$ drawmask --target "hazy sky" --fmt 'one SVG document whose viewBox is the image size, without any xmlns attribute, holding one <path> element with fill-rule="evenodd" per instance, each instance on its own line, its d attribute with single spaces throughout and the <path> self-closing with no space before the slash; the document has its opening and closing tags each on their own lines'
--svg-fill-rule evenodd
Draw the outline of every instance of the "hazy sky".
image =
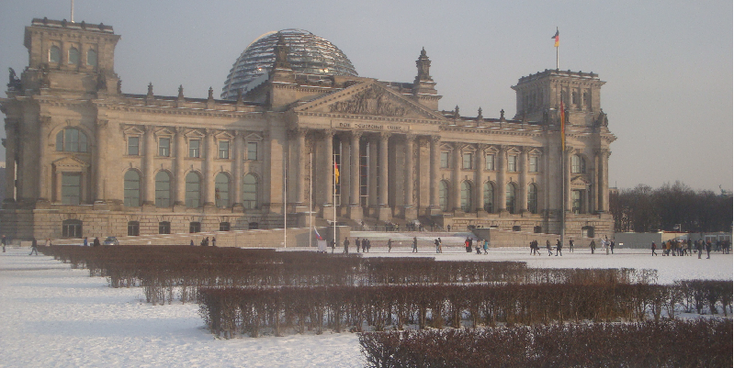
<svg viewBox="0 0 734 368">
<path fill-rule="evenodd" d="M 155 94 L 175 96 L 181 83 L 187 97 L 206 97 L 210 85 L 218 96 L 232 64 L 249 43 L 265 32 L 298 27 L 330 40 L 350 58 L 360 75 L 388 81 L 411 82 L 416 74 L 415 62 L 423 46 L 432 61 L 431 73 L 441 95 L 440 108 L 447 110 L 459 105 L 462 115 L 474 116 L 480 106 L 485 117 L 498 117 L 502 108 L 510 118 L 515 114 L 515 95 L 511 87 L 523 76 L 555 67 L 555 51 L 551 37 L 560 28 L 560 69 L 598 73 L 606 85 L 602 87 L 601 106 L 608 115 L 610 130 L 619 138 L 611 146 L 609 185 L 627 189 L 642 183 L 655 187 L 680 180 L 694 189 L 731 190 L 733 179 L 732 0 L 599 1 L 581 0 L 553 1 L 428 1 L 377 0 L 363 1 L 340 1 L 106 0 L 75 0 L 75 21 L 111 25 L 122 38 L 116 48 L 115 72 L 121 77 L 123 93 L 146 93 L 148 83 L 153 82 Z M 23 42 L 24 30 L 33 18 L 70 19 L 70 0 L 1 0 L 0 5 L 0 72 L 12 66 L 19 75 L 29 61 Z M 3 91 L 8 77 L 1 77 Z"/>
</svg>

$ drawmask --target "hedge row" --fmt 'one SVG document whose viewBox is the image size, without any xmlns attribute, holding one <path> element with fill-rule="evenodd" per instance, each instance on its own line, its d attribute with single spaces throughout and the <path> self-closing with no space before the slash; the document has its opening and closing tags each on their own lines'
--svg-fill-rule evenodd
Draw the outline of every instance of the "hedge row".
<svg viewBox="0 0 734 368">
<path fill-rule="evenodd" d="M 209 286 L 338 286 L 401 284 L 544 283 L 573 283 L 582 284 L 655 282 L 657 275 L 655 270 L 611 269 L 529 269 L 524 262 L 475 262 L 471 261 L 451 262 L 436 261 L 432 258 L 362 258 L 358 255 L 331 255 L 312 252 L 277 252 L 267 249 L 248 249 L 178 246 L 104 246 L 98 247 L 53 246 L 38 248 L 45 253 L 79 268 L 86 267 L 92 276 L 106 276 L 112 287 L 144 286 L 147 301 L 156 304 L 170 303 L 177 298 L 184 302 L 196 301 L 198 287 Z"/>
<path fill-rule="evenodd" d="M 361 350 L 367 361 L 367 367 L 381 368 L 508 367 L 675 367 L 732 367 L 732 319 L 698 319 L 651 322 L 541 325 L 478 329 L 373 332 L 360 334 L 359 339 Z"/>
<path fill-rule="evenodd" d="M 625 284 L 513 284 L 497 285 L 486 284 L 482 285 L 395 285 L 346 287 L 216 288 L 203 288 L 199 290 L 200 313 L 212 334 L 229 338 L 243 335 L 258 336 L 262 329 L 272 330 L 275 335 L 280 335 L 288 328 L 302 334 L 306 329 L 321 332 L 325 327 L 340 332 L 345 329 L 360 331 L 366 326 L 379 331 L 390 328 L 402 329 L 407 325 L 416 325 L 421 329 L 428 328 L 494 326 L 499 323 L 531 325 L 571 321 L 641 321 L 652 318 L 658 322 L 664 309 L 668 308 L 667 315 L 674 319 L 676 309 L 680 304 L 680 287 L 675 285 Z M 713 302 L 713 310 L 731 308 L 732 281 L 716 282 L 728 286 L 728 292 L 724 287 Z"/>
</svg>

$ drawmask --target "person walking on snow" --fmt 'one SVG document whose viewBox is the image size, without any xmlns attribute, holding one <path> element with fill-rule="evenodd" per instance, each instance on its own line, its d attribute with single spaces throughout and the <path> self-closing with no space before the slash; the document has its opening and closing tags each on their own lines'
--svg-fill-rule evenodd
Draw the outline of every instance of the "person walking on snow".
<svg viewBox="0 0 734 368">
<path fill-rule="evenodd" d="M 549 240 L 546 240 L 546 246 L 548 253 L 549 256 L 552 256 L 552 251 L 551 244 Z"/>
<path fill-rule="evenodd" d="M 561 239 L 557 239 L 556 248 L 556 256 L 558 256 L 560 254 L 562 257 L 562 244 L 560 240 Z"/>
<path fill-rule="evenodd" d="M 417 237 L 414 237 L 413 242 L 412 252 L 415 253 L 417 253 L 418 249 L 417 251 Z"/>
<path fill-rule="evenodd" d="M 651 256 L 657 256 L 657 254 L 655 250 L 656 250 L 656 245 L 654 241 L 653 241 L 651 245 L 651 249 L 652 253 Z"/>
<path fill-rule="evenodd" d="M 31 247 L 31 251 L 29 254 L 29 256 L 34 254 L 38 256 L 38 252 L 37 248 L 38 246 L 36 238 L 34 237 L 32 240 Z"/>
</svg>

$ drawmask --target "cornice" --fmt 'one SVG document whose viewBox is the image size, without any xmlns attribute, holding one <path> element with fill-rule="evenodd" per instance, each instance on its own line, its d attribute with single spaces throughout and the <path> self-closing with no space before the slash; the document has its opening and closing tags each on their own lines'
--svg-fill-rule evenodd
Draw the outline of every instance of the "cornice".
<svg viewBox="0 0 734 368">
<path fill-rule="evenodd" d="M 443 125 L 442 121 L 438 120 L 404 117 L 397 117 L 374 115 L 357 115 L 342 113 L 316 112 L 308 112 L 298 111 L 293 113 L 297 116 L 304 116 L 337 119 L 351 120 L 358 121 L 358 120 L 381 121 L 395 123 L 427 124 L 432 125 Z"/>
<path fill-rule="evenodd" d="M 166 107 L 164 108 L 155 106 L 135 105 L 108 103 L 101 103 L 93 102 L 97 107 L 115 111 L 121 111 L 133 113 L 142 113 L 168 115 L 191 116 L 230 118 L 253 118 L 253 116 L 261 117 L 266 113 L 263 111 L 230 111 L 203 109 L 195 109 L 176 107 Z"/>
</svg>

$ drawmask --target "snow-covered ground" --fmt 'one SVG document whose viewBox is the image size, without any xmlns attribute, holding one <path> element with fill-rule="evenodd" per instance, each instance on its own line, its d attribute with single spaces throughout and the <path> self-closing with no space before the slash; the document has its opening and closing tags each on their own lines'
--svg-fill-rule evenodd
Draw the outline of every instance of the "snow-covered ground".
<svg viewBox="0 0 734 368">
<path fill-rule="evenodd" d="M 74 270 L 68 265 L 44 256 L 28 256 L 29 248 L 9 248 L 6 253 L 0 253 L 0 367 L 363 367 L 364 360 L 360 353 L 357 335 L 352 333 L 313 335 L 290 335 L 283 337 L 242 338 L 229 340 L 217 339 L 205 329 L 196 304 L 182 304 L 175 302 L 171 305 L 153 306 L 145 303 L 142 288 L 109 288 L 105 278 L 89 277 L 88 270 Z M 614 255 L 606 255 L 602 252 L 591 255 L 587 247 L 572 253 L 565 251 L 563 256 L 529 256 L 529 249 L 513 248 L 491 249 L 488 255 L 467 254 L 461 247 L 447 247 L 437 258 L 441 260 L 507 260 L 526 261 L 530 267 L 577 268 L 614 268 L 619 267 L 657 269 L 660 284 L 682 279 L 732 279 L 732 256 L 713 252 L 710 259 L 697 259 L 696 255 L 689 257 L 651 257 L 647 250 L 616 249 Z M 432 249 L 423 249 L 412 255 L 406 243 L 389 253 L 382 247 L 375 247 L 365 256 L 436 256 Z"/>
</svg>

